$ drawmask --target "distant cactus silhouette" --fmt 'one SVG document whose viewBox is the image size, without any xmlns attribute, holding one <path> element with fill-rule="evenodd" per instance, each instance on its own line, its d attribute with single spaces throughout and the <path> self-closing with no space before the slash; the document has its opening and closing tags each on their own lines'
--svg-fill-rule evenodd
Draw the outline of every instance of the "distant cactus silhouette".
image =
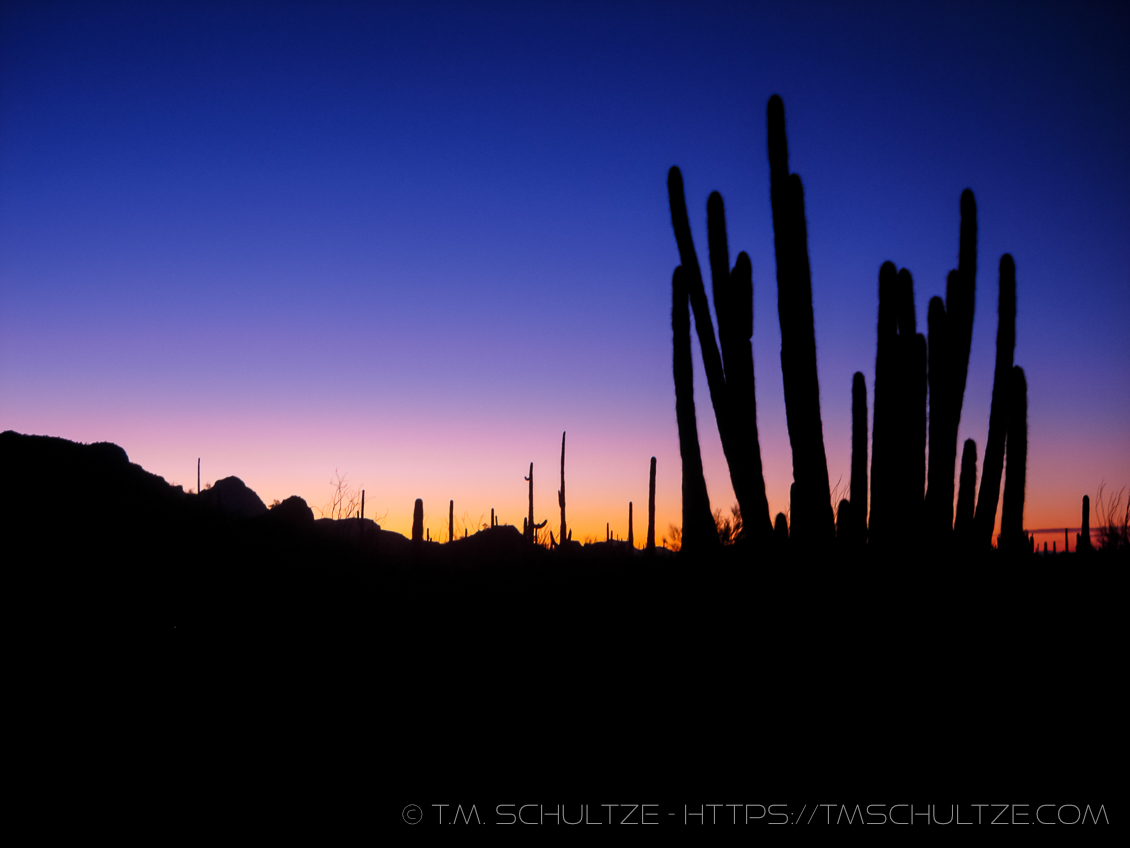
<svg viewBox="0 0 1130 848">
<path fill-rule="evenodd" d="M 449 503 L 449 542 L 453 541 L 454 537 L 453 507 L 453 498 Z"/>
<path fill-rule="evenodd" d="M 1007 549 L 1015 553 L 1030 549 L 1030 542 L 1023 528 L 1023 515 L 1026 479 L 1027 428 L 1027 385 L 1023 369 L 1019 366 L 1014 366 L 1010 376 L 1007 443 L 1007 462 L 1002 509 L 1001 537 Z"/>
<path fill-rule="evenodd" d="M 698 436 L 693 394 L 693 377 L 690 335 L 690 321 L 686 275 L 681 265 L 673 272 L 672 287 L 673 371 L 674 375 L 677 420 L 682 468 L 682 549 L 691 554 L 719 547 L 711 512 L 703 471 Z"/>
<path fill-rule="evenodd" d="M 1082 499 L 1082 508 L 1081 531 L 1077 534 L 1076 551 L 1080 553 L 1088 553 L 1093 551 L 1089 520 L 1090 509 L 1089 496 L 1085 494 Z"/>
<path fill-rule="evenodd" d="M 563 544 L 567 538 L 566 515 L 565 484 L 565 440 L 566 434 L 563 430 L 561 453 L 561 470 L 560 474 L 561 478 L 560 487 L 558 494 L 559 505 L 561 514 L 560 523 L 560 533 L 559 538 Z"/>
<path fill-rule="evenodd" d="M 975 513 L 972 542 L 975 548 L 984 549 L 991 545 L 999 498 L 1004 459 L 1004 450 L 1008 420 L 1009 391 L 1015 344 L 1016 300 L 1016 278 L 1014 262 L 1009 254 L 1004 254 L 1000 259 L 999 275 L 998 326 L 996 348 L 996 360 L 990 410 L 989 428 L 982 469 L 980 486 Z"/>
<path fill-rule="evenodd" d="M 973 527 L 975 492 L 977 480 L 977 451 L 975 441 L 968 438 L 964 444 L 962 456 L 959 489 L 953 531 L 955 543 L 958 549 L 968 550 Z"/>
<path fill-rule="evenodd" d="M 530 462 L 529 476 L 524 478 L 529 484 L 528 507 L 528 518 L 527 522 L 524 526 L 524 534 L 529 542 L 533 542 L 535 537 L 534 524 L 533 490 L 534 484 L 533 463 Z"/>
<path fill-rule="evenodd" d="M 851 526 L 849 538 L 853 544 L 861 545 L 865 542 L 867 534 L 868 494 L 867 456 L 868 450 L 867 407 L 867 395 L 864 375 L 860 372 L 854 372 L 852 386 L 852 445 L 850 491 L 849 495 Z"/>
<path fill-rule="evenodd" d="M 655 491 L 656 469 L 656 457 L 652 457 L 650 461 L 649 490 L 648 527 L 645 550 L 649 552 L 654 552 L 655 546 Z"/>
<path fill-rule="evenodd" d="M 634 547 L 633 518 L 633 503 L 629 501 L 628 532 L 627 540 L 629 548 Z"/>
<path fill-rule="evenodd" d="M 412 541 L 418 543 L 422 543 L 424 538 L 423 519 L 423 504 L 422 499 L 416 499 L 414 507 L 412 531 Z"/>
<path fill-rule="evenodd" d="M 747 254 L 739 253 L 734 269 L 730 271 L 722 197 L 715 191 L 708 200 L 708 236 L 715 308 L 723 350 L 719 352 L 687 216 L 682 177 L 678 167 L 671 167 L 668 177 L 669 205 L 686 288 L 693 312 L 711 399 L 733 488 L 743 515 L 747 516 L 750 536 L 759 541 L 767 540 L 770 532 L 768 504 L 766 497 L 757 429 L 751 340 L 752 332 L 752 269 Z"/>
<path fill-rule="evenodd" d="M 798 174 L 790 174 L 783 104 L 779 96 L 773 95 L 768 104 L 768 141 L 772 213 L 777 271 L 779 319 L 782 339 L 781 358 L 787 423 L 792 451 L 793 473 L 799 496 L 793 501 L 791 539 L 799 544 L 825 546 L 835 538 L 826 457 L 821 422 L 810 270 L 808 255 L 803 187 Z"/>
</svg>

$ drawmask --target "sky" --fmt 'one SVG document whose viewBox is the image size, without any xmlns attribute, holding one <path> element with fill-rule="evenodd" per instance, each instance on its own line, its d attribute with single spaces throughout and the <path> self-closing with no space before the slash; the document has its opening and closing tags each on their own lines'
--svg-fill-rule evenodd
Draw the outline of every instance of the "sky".
<svg viewBox="0 0 1130 848">
<path fill-rule="evenodd" d="M 535 463 L 535 519 L 557 527 L 561 432 L 567 432 L 566 503 L 574 539 L 626 536 L 631 501 L 637 545 L 646 533 L 649 459 L 657 456 L 657 537 L 680 523 L 680 467 L 671 370 L 671 274 L 678 261 L 666 194 L 667 169 L 680 166 L 700 262 L 706 267 L 705 199 L 717 189 L 725 202 L 731 258 L 746 250 L 754 267 L 754 352 L 760 437 L 771 513 L 787 510 L 792 464 L 784 413 L 766 138 L 766 101 L 776 92 L 785 104 L 791 168 L 804 180 L 824 435 L 832 486 L 848 487 L 852 373 L 862 370 L 872 399 L 879 266 L 888 259 L 914 274 L 918 327 L 957 259 L 960 191 L 972 188 L 979 210 L 979 266 L 970 371 L 958 439 L 986 440 L 995 348 L 998 258 L 1009 251 L 1017 264 L 1017 361 L 1030 386 L 1026 528 L 1078 527 L 1081 497 L 1130 485 L 1130 44 L 1130 7 L 1123 3 L 185 3 L 39 2 L 0 5 L 0 429 L 120 444 L 137 464 L 187 488 L 229 476 L 238 476 L 267 502 L 299 494 L 320 514 L 339 475 L 366 492 L 366 516 L 407 535 L 418 497 L 432 538 L 443 535 L 451 499 L 458 533 L 498 518 L 520 526 L 526 513 L 528 464 Z M 696 401 L 710 503 L 726 512 L 734 502 L 695 342 Z M 89 493 L 72 492 L 64 508 L 78 510 Z"/>
</svg>

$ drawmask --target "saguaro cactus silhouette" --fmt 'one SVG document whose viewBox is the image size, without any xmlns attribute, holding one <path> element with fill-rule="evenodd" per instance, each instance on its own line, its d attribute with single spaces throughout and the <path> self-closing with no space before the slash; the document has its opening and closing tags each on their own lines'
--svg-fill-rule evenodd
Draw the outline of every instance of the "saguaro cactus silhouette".
<svg viewBox="0 0 1130 848">
<path fill-rule="evenodd" d="M 628 520 L 628 534 L 627 539 L 628 547 L 630 548 L 634 547 L 633 516 L 633 503 L 629 501 Z"/>
<path fill-rule="evenodd" d="M 449 501 L 449 542 L 453 541 L 454 536 L 453 513 L 453 499 Z"/>
<path fill-rule="evenodd" d="M 1008 399 L 1015 344 L 1016 298 L 1015 266 L 1010 254 L 1004 254 L 1000 259 L 999 276 L 998 324 L 993 390 L 991 398 L 989 429 L 982 468 L 981 479 L 974 520 L 973 544 L 976 548 L 985 549 L 991 545 L 997 510 L 1004 459 L 1004 448 L 1008 423 Z"/>
<path fill-rule="evenodd" d="M 677 167 L 672 167 L 667 178 L 671 216 L 683 270 L 684 280 L 694 317 L 711 399 L 732 484 L 750 536 L 756 540 L 767 541 L 770 533 L 769 516 L 757 433 L 752 351 L 752 268 L 746 253 L 739 254 L 734 269 L 730 270 L 722 198 L 716 191 L 708 199 L 708 232 L 715 310 L 718 316 L 722 348 L 719 352 L 687 216 L 682 177 Z"/>
<path fill-rule="evenodd" d="M 1023 368 L 1014 365 L 1010 376 L 1009 401 L 1006 445 L 1007 449 L 1007 460 L 1002 510 L 1001 533 L 1002 546 L 1015 554 L 1029 550 L 1029 541 L 1023 528 L 1023 515 L 1026 479 L 1027 427 L 1027 386 Z"/>
<path fill-rule="evenodd" d="M 821 421 L 809 258 L 802 182 L 796 173 L 790 175 L 783 103 L 775 94 L 768 103 L 768 139 L 772 211 L 778 287 L 778 306 L 782 340 L 781 355 L 787 423 L 792 451 L 794 481 L 797 485 L 797 499 L 793 502 L 790 539 L 803 544 L 829 545 L 834 538 L 834 526 Z"/>
<path fill-rule="evenodd" d="M 674 375 L 677 420 L 682 470 L 682 549 L 690 554 L 719 547 L 704 477 L 699 444 L 693 394 L 693 379 L 687 285 L 683 268 L 679 265 L 673 273 L 672 284 L 673 371 Z"/>
</svg>

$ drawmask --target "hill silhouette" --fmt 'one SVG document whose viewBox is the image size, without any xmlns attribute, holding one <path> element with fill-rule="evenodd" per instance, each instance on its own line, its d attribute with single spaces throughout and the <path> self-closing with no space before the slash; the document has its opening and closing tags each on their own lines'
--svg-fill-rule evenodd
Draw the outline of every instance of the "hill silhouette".
<svg viewBox="0 0 1130 848">
<path fill-rule="evenodd" d="M 530 783 L 590 794 L 625 786 L 656 792 L 767 791 L 798 785 L 898 787 L 912 777 L 923 787 L 1066 786 L 1097 776 L 1097 749 L 1061 741 L 1087 726 L 1114 726 L 1111 674 L 1120 600 L 1093 570 L 985 568 L 929 560 L 863 569 L 796 561 L 793 568 L 750 569 L 740 546 L 722 548 L 712 557 L 630 557 L 622 545 L 570 546 L 558 551 L 530 547 L 517 528 L 499 526 L 447 544 L 419 544 L 360 520 L 317 522 L 297 497 L 259 516 L 239 517 L 140 468 L 118 447 L 6 432 L 0 434 L 5 561 L 24 578 L 27 598 L 52 621 L 96 609 L 101 621 L 144 618 L 175 637 L 176 713 L 186 722 L 171 755 L 196 763 L 233 731 L 209 705 L 211 697 L 257 709 L 263 729 L 302 704 L 324 718 L 330 693 L 355 729 L 375 720 L 384 729 L 370 739 L 328 737 L 378 754 L 406 792 L 449 786 L 501 789 Z M 61 489 L 92 493 L 77 509 L 47 508 Z M 265 735 L 257 756 L 270 763 L 278 753 Z M 1073 682 L 1048 682 L 1051 659 Z"/>
</svg>

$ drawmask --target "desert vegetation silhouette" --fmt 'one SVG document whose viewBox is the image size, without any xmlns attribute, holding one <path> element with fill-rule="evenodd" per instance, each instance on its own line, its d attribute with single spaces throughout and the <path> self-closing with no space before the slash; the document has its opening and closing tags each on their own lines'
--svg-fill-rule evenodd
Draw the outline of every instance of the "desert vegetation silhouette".
<svg viewBox="0 0 1130 848">
<path fill-rule="evenodd" d="M 930 298 L 925 335 L 916 327 L 914 282 L 909 270 L 884 261 L 878 272 L 878 312 L 869 481 L 866 379 L 857 371 L 852 380 L 851 472 L 848 496 L 833 505 L 823 438 L 803 184 L 798 174 L 790 173 L 783 102 L 776 94 L 768 102 L 768 153 L 785 405 L 793 468 L 789 513 L 770 522 L 757 428 L 752 353 L 752 269 L 744 251 L 730 267 L 723 200 L 716 191 L 707 200 L 707 238 L 718 343 L 687 216 L 682 173 L 674 166 L 667 177 L 670 214 L 680 260 L 672 279 L 673 368 L 682 470 L 682 550 L 699 556 L 716 551 L 719 544 L 703 474 L 693 397 L 690 327 L 692 313 L 712 405 L 737 504 L 742 545 L 750 562 L 783 553 L 823 557 L 838 553 L 886 557 L 928 552 L 938 556 L 978 556 L 991 551 L 1003 476 L 1004 495 L 997 549 L 1014 557 L 1035 551 L 1023 524 L 1027 453 L 1027 385 L 1023 369 L 1014 363 L 1016 311 L 1016 268 L 1009 253 L 999 259 L 996 357 L 989 424 L 979 490 L 975 497 L 977 445 L 970 439 L 964 445 L 954 510 L 957 436 L 969 368 L 977 272 L 977 209 L 973 192 L 967 188 L 960 197 L 959 266 L 948 273 L 945 298 Z"/>
<path fill-rule="evenodd" d="M 164 532 L 198 541 L 178 548 L 176 556 L 208 558 L 206 551 L 254 550 L 296 563 L 323 544 L 348 545 L 364 562 L 462 564 L 658 562 L 709 560 L 747 565 L 784 559 L 825 562 L 842 557 L 880 561 L 903 557 L 1023 557 L 1035 552 L 1034 538 L 1024 524 L 1027 453 L 1027 380 L 1016 362 L 1017 269 L 1009 253 L 999 257 L 996 351 L 989 421 L 978 480 L 978 444 L 966 439 L 957 468 L 957 440 L 969 370 L 978 264 L 976 199 L 969 188 L 959 196 L 958 265 L 947 274 L 945 297 L 930 298 L 924 334 L 917 326 L 912 272 L 886 260 L 878 269 L 875 361 L 869 428 L 868 387 L 862 370 L 851 378 L 851 475 L 844 489 L 830 486 L 822 420 L 804 188 L 800 175 L 791 171 L 783 102 L 774 94 L 767 106 L 767 145 L 786 421 L 791 450 L 792 474 L 788 510 L 770 514 L 759 436 L 753 351 L 753 269 L 745 251 L 731 263 L 723 198 L 714 190 L 706 203 L 707 245 L 715 328 L 687 212 L 682 171 L 676 166 L 667 175 L 669 210 L 679 261 L 671 277 L 672 367 L 681 468 L 681 521 L 656 543 L 656 457 L 650 457 L 646 541 L 636 548 L 634 502 L 626 504 L 627 532 L 609 520 L 602 540 L 576 541 L 566 513 L 566 432 L 561 439 L 557 527 L 535 512 L 534 462 L 524 474 L 527 508 L 520 529 L 504 522 L 491 506 L 489 524 L 450 500 L 434 535 L 422 499 L 415 499 L 410 537 L 390 532 L 366 515 L 366 492 L 335 472 L 330 499 L 318 520 L 303 498 L 292 497 L 267 506 L 235 476 L 202 487 L 198 458 L 196 490 L 160 489 L 114 445 L 61 447 L 63 440 L 3 434 L 11 478 L 43 479 L 42 466 L 62 470 L 83 455 L 84 479 L 117 475 L 120 502 L 137 504 L 140 492 L 163 492 L 144 531 L 124 526 L 113 498 L 98 500 L 74 526 L 74 537 L 128 535 L 155 540 Z M 692 319 L 710 401 L 736 502 L 727 512 L 711 505 L 704 474 L 694 396 Z M 1102 502 L 1101 526 L 1092 533 L 1086 495 L 1074 550 L 1127 552 L 1127 523 L 1121 491 Z M 268 529 L 308 540 L 267 543 Z M 12 515 L 23 515 L 23 499 L 11 494 Z M 1064 528 L 1064 552 L 1070 550 L 1071 528 Z M 1000 507 L 1000 533 L 993 539 Z"/>
</svg>

